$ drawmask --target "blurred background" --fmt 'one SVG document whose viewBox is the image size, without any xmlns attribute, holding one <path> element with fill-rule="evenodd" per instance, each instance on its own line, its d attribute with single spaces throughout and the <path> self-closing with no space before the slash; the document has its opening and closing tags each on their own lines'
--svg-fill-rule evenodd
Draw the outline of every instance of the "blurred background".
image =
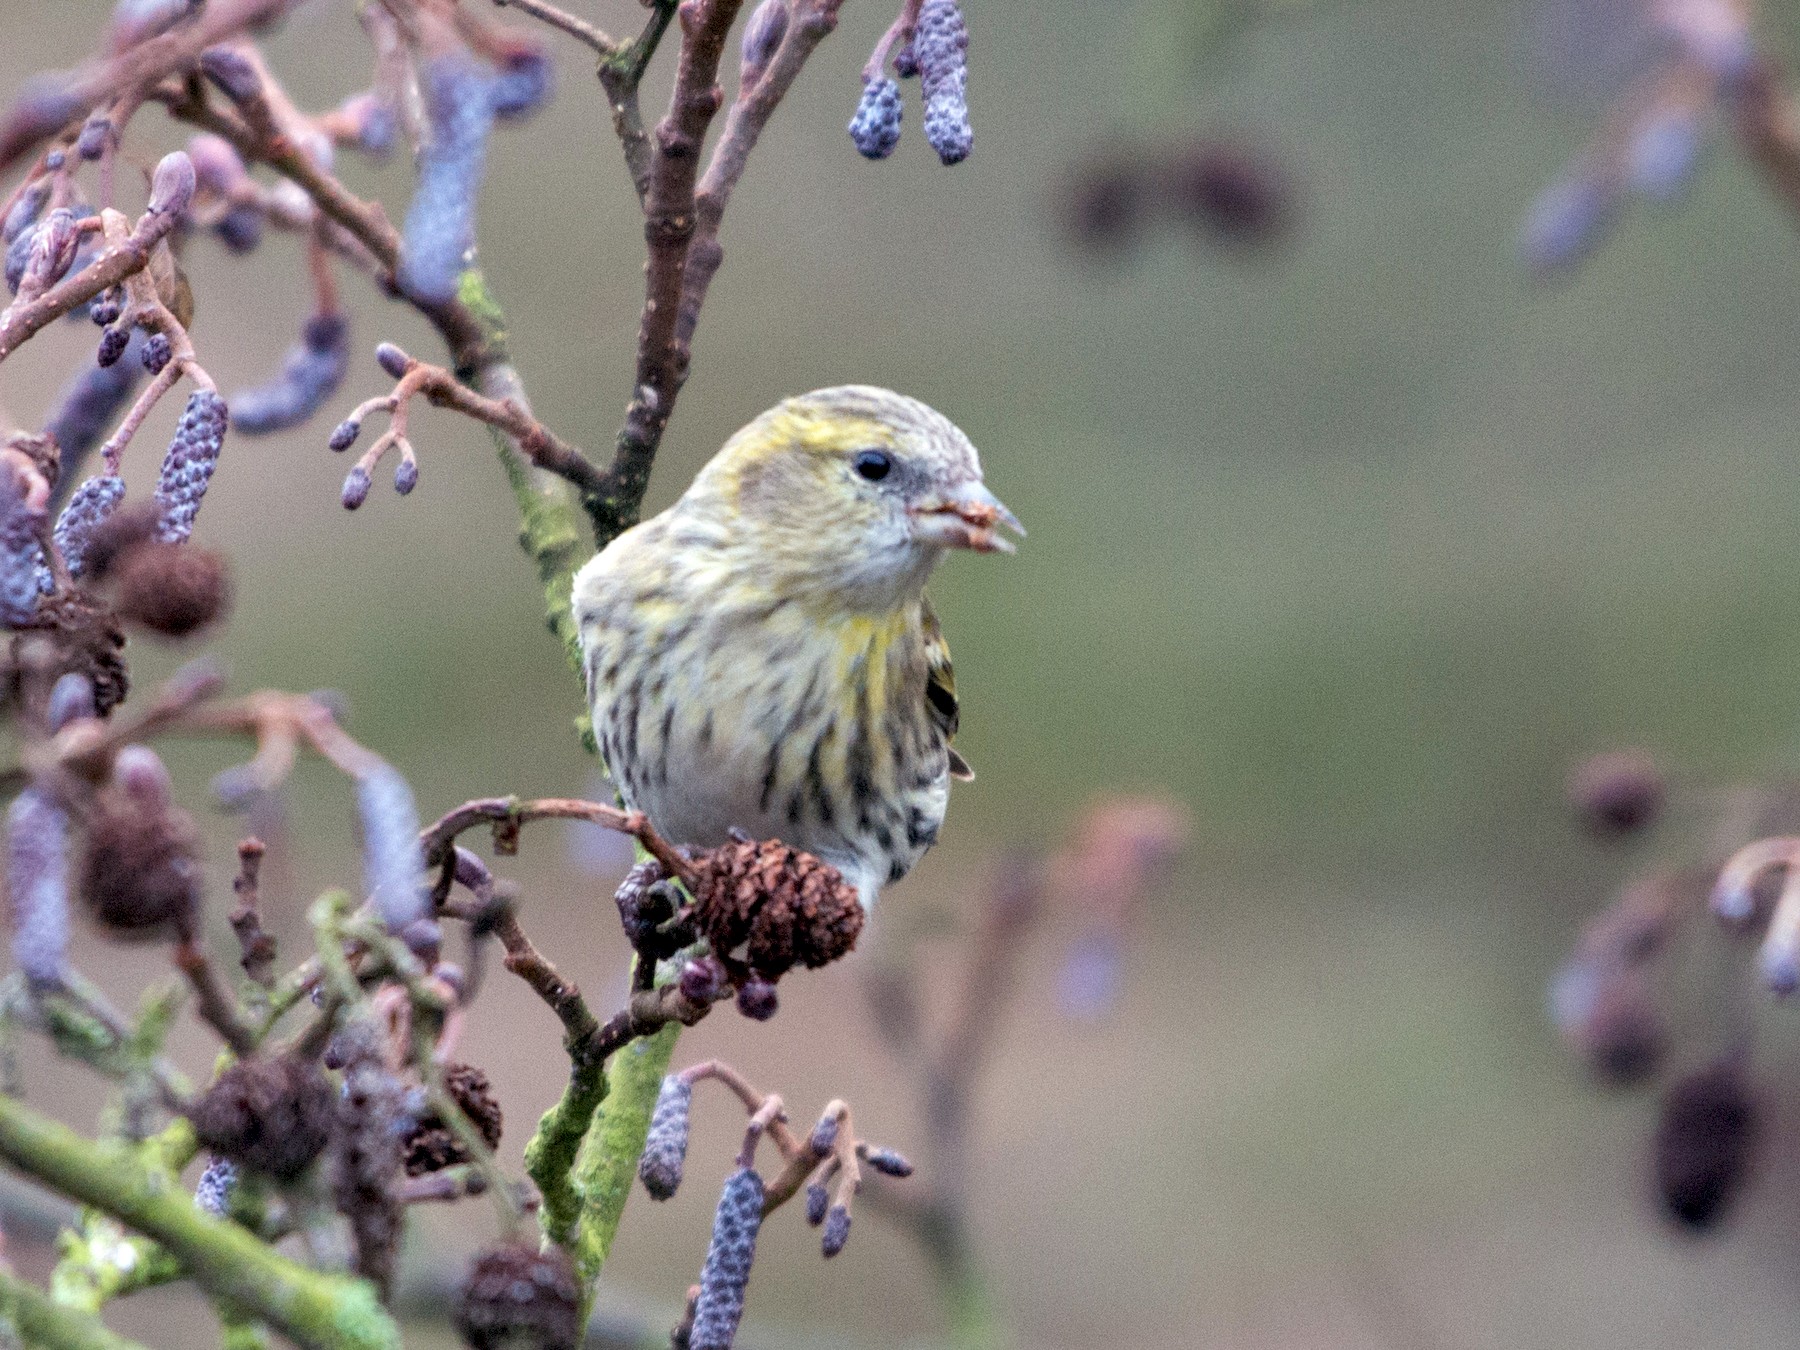
<svg viewBox="0 0 1800 1350">
<path fill-rule="evenodd" d="M 1795 220 L 1723 135 L 1675 207 L 1634 207 L 1584 268 L 1547 286 L 1519 260 L 1520 220 L 1591 135 L 1610 86 L 1606 34 L 1641 13 L 1629 0 L 1352 0 L 1255 8 L 1196 0 L 972 0 L 973 158 L 941 169 L 910 123 L 893 160 L 865 163 L 844 135 L 862 61 L 892 10 L 853 2 L 765 136 L 725 223 L 725 254 L 650 497 L 666 505 L 734 428 L 783 395 L 844 381 L 886 383 L 943 408 L 980 446 L 989 482 L 1032 531 L 1016 558 L 951 558 L 933 585 L 965 700 L 961 745 L 981 777 L 959 789 L 941 847 L 884 901 L 862 952 L 783 988 L 781 1015 L 764 1027 L 724 1009 L 683 1037 L 676 1062 L 724 1056 L 806 1116 L 840 1093 L 878 1142 L 922 1148 L 917 1084 L 872 1028 L 862 988 L 873 965 L 921 952 L 928 992 L 954 988 L 972 917 L 1003 848 L 1056 845 L 1096 794 L 1157 793 L 1186 810 L 1189 847 L 1129 925 L 1112 989 L 1069 1009 L 1068 962 L 1090 921 L 1076 887 L 1033 929 L 974 1093 L 968 1198 L 978 1260 L 1017 1346 L 1426 1347 L 1789 1345 L 1800 1308 L 1800 1012 L 1757 1000 L 1756 1076 L 1769 1110 L 1756 1182 L 1715 1233 L 1690 1238 L 1659 1217 L 1649 1167 L 1654 1097 L 1598 1091 L 1556 1039 L 1544 990 L 1583 922 L 1655 848 L 1683 849 L 1716 785 L 1780 774 L 1800 757 L 1800 569 Z M 428 816 L 469 796 L 598 791 L 571 727 L 580 692 L 547 634 L 504 482 L 480 427 L 421 409 L 419 490 L 344 513 L 326 416 L 299 434 L 230 442 L 199 533 L 236 560 L 237 615 L 215 643 L 236 685 L 342 690 L 352 731 L 406 771 Z M 624 409 L 641 292 L 640 220 L 586 59 L 565 45 L 554 106 L 495 138 L 482 212 L 483 259 L 540 416 L 573 441 L 604 447 Z M 745 1346 L 940 1347 L 950 1324 L 919 1249 L 870 1210 L 830 1265 L 795 1215 L 764 1230 Z M 687 1188 L 665 1206 L 634 1196 L 601 1292 L 602 1319 L 666 1328 L 696 1271 L 741 1114 L 702 1091 Z M 609 899 L 620 855 L 542 825 L 510 862 L 533 937 L 602 1006 L 622 995 L 626 952 Z M 239 260 L 202 238 L 188 252 L 202 358 L 228 390 L 264 377 L 299 330 L 309 293 L 291 236 Z M 464 1047 L 507 1105 L 510 1160 L 563 1084 L 557 1026 L 522 986 L 492 978 Z M 1626 742 L 1651 749 L 1674 783 L 1670 825 L 1647 846 L 1596 845 L 1568 819 L 1563 782 L 1581 755 Z M 314 763 L 297 778 L 264 896 L 283 932 L 353 858 L 349 793 Z M 273 64 L 307 106 L 326 106 L 366 82 L 367 50 L 346 5 L 319 0 L 269 43 Z M 109 9 L 97 0 L 9 24 L 0 87 L 85 54 Z M 0 396 L 14 422 L 32 426 L 94 339 L 68 324 L 8 361 Z M 1226 167 L 1185 214 L 1095 194 L 1122 163 L 1188 166 L 1197 146 Z M 447 1288 L 493 1216 L 472 1202 L 429 1216 L 407 1260 L 422 1288 Z M 236 748 L 177 746 L 170 765 L 212 833 L 219 937 L 236 833 L 203 787 Z M 425 326 L 351 281 L 357 351 L 389 339 L 436 360 Z M 143 1295 L 108 1312 L 119 1328 L 170 1345 L 195 1313 L 177 1296 Z M 91 1128 L 88 1080 L 33 1055 L 25 1072 L 32 1098 Z M 401 210 L 410 170 L 350 164 L 347 180 Z M 1800 11 L 1768 6 L 1757 32 L 1777 58 L 1793 51 Z M 154 952 L 104 958 L 122 998 L 161 970 Z M 126 149 L 145 162 L 184 138 L 147 112 Z M 639 21 L 632 0 L 578 0 L 577 9 L 615 32 Z M 387 387 L 364 355 L 334 408 Z M 1675 1065 L 1699 1064 L 1723 1042 L 1703 1018 Z M 179 659 L 150 648 L 133 657 L 141 681 Z"/>
</svg>

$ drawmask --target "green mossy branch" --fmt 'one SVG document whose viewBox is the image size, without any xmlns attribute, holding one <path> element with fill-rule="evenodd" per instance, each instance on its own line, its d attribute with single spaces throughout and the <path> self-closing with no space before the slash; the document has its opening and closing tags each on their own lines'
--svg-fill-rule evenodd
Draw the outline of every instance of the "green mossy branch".
<svg viewBox="0 0 1800 1350">
<path fill-rule="evenodd" d="M 20 1344 L 52 1350 L 146 1350 L 139 1343 L 131 1341 L 110 1330 L 92 1313 L 60 1305 L 44 1292 L 6 1272 L 0 1270 L 0 1338 L 8 1344 Z"/>
<path fill-rule="evenodd" d="M 574 1186 L 573 1175 L 577 1154 L 608 1088 L 605 1065 L 576 1058 L 572 1064 L 570 1079 L 558 1101 L 542 1117 L 523 1154 L 527 1172 L 541 1194 L 540 1222 L 546 1236 L 559 1246 L 573 1251 L 581 1215 L 581 1199 Z"/>
<path fill-rule="evenodd" d="M 604 1065 L 574 1059 L 569 1082 L 560 1098 L 542 1118 L 525 1151 L 526 1170 L 541 1194 L 540 1223 L 547 1238 L 572 1253 L 589 1299 L 621 1221 L 663 1074 L 667 1070 L 681 1026 L 672 1022 L 655 1036 L 632 1043 Z M 543 585 L 547 626 L 559 639 L 574 672 L 582 671 L 578 631 L 572 610 L 572 577 L 597 545 L 588 512 L 567 482 L 534 469 L 509 436 L 492 428 L 495 444 L 520 514 L 520 540 Z M 526 402 L 523 384 L 506 356 L 504 315 L 477 269 L 463 273 L 459 298 L 481 328 L 480 361 L 458 364 L 458 376 L 486 397 Z"/>
<path fill-rule="evenodd" d="M 590 1290 L 610 1251 L 632 1189 L 661 1082 L 668 1069 L 682 1026 L 671 1022 L 655 1035 L 635 1041 L 614 1055 L 607 1067 L 605 1093 L 575 1160 L 572 1181 L 581 1203 L 579 1226 L 571 1252 Z"/>
<path fill-rule="evenodd" d="M 574 573 L 596 547 L 588 518 L 573 489 L 565 480 L 535 469 L 511 438 L 498 428 L 489 427 L 519 511 L 521 546 L 533 563 L 544 590 L 545 620 L 559 640 L 573 670 L 581 671 L 578 631 L 572 613 L 572 586 Z M 452 352 L 458 377 L 477 392 L 495 400 L 512 400 L 529 409 L 523 384 L 507 353 L 505 318 L 478 269 L 463 272 L 459 286 L 459 299 L 479 330 L 480 341 L 468 351 Z"/>
<path fill-rule="evenodd" d="M 398 1350 L 399 1331 L 366 1282 L 316 1272 L 283 1257 L 246 1230 L 198 1210 L 189 1196 L 159 1168 L 146 1165 L 127 1145 L 87 1139 L 9 1097 L 0 1097 L 0 1157 L 58 1192 L 104 1212 L 159 1243 L 209 1294 L 225 1305 L 262 1320 L 308 1350 Z"/>
<path fill-rule="evenodd" d="M 61 1233 L 58 1238 L 59 1260 L 51 1275 L 50 1287 L 57 1304 L 96 1313 L 113 1298 L 174 1281 L 185 1275 L 181 1265 L 160 1246 L 146 1238 L 130 1234 L 114 1218 L 90 1208 L 84 1209 L 76 1226 Z"/>
</svg>

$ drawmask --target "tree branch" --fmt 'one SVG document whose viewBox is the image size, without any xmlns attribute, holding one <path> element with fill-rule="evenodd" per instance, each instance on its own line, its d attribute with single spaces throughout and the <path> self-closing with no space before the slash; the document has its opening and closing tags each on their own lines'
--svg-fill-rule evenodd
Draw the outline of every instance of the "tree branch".
<svg viewBox="0 0 1800 1350">
<path fill-rule="evenodd" d="M 648 188 L 644 200 L 648 263 L 633 393 L 606 477 L 606 491 L 588 504 L 600 540 L 607 541 L 636 522 L 656 453 L 688 368 L 688 347 L 678 339 L 677 328 L 688 249 L 695 227 L 695 185 L 706 132 L 722 98 L 717 82 L 720 59 L 741 0 L 684 0 L 677 11 L 684 38 L 669 112 L 656 127 Z"/>
<path fill-rule="evenodd" d="M 367 1283 L 314 1272 L 281 1256 L 243 1228 L 199 1211 L 185 1192 L 171 1186 L 120 1146 L 86 1139 L 10 1097 L 0 1096 L 0 1156 L 18 1169 L 63 1194 L 105 1212 L 161 1243 L 209 1293 L 266 1321 L 309 1350 L 398 1350 L 399 1333 Z"/>
<path fill-rule="evenodd" d="M 542 0 L 493 0 L 499 8 L 512 7 L 552 28 L 585 44 L 603 58 L 617 51 L 619 44 L 597 27 Z"/>
<path fill-rule="evenodd" d="M 60 282 L 26 304 L 10 306 L 0 317 L 0 361 L 11 355 L 23 343 L 53 321 L 106 290 L 145 269 L 155 248 L 173 229 L 181 214 L 177 211 L 146 211 L 131 231 L 120 243 L 109 248 L 90 265 Z"/>
<path fill-rule="evenodd" d="M 643 123 L 638 94 L 642 77 L 676 12 L 677 0 L 648 0 L 653 11 L 640 37 L 601 58 L 596 72 L 608 99 L 614 125 L 640 205 L 646 204 L 650 193 L 654 150 Z"/>
<path fill-rule="evenodd" d="M 723 252 L 718 236 L 723 214 L 760 135 L 814 50 L 835 29 L 843 0 L 801 0 L 774 55 L 755 80 L 740 88 L 696 194 L 696 224 L 684 275 L 677 327 L 677 341 L 683 351 L 688 351 L 712 279 L 722 262 Z"/>
<path fill-rule="evenodd" d="M 55 77 L 21 96 L 0 128 L 0 173 L 8 169 L 43 140 L 86 116 L 95 107 L 108 99 L 139 95 L 165 78 L 193 66 L 202 51 L 280 14 L 292 0 L 212 0 L 190 22 L 178 24 L 167 32 L 134 45 L 105 61 L 92 63 L 78 71 Z"/>
<path fill-rule="evenodd" d="M 97 1316 L 56 1303 L 44 1292 L 4 1270 L 0 1270 L 0 1318 L 13 1327 L 26 1345 L 54 1350 L 146 1350 L 138 1343 L 127 1339 L 110 1330 Z"/>
<path fill-rule="evenodd" d="M 682 1027 L 671 1022 L 651 1037 L 634 1042 L 612 1057 L 607 1067 L 604 1093 L 574 1160 L 571 1179 L 581 1207 L 572 1255 L 589 1288 L 606 1260 L 634 1182 L 654 1106 Z"/>
</svg>

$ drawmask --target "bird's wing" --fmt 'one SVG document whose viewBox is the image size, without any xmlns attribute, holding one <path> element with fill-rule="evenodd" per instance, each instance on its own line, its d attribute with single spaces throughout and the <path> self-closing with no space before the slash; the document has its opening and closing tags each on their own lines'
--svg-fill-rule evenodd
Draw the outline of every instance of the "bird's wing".
<svg viewBox="0 0 1800 1350">
<path fill-rule="evenodd" d="M 956 694 L 951 654 L 928 598 L 924 603 L 922 614 L 928 672 L 926 690 L 929 716 L 944 734 L 948 751 L 951 777 L 966 781 L 974 779 L 974 771 L 957 751 L 948 744 L 959 728 L 960 710 Z"/>
</svg>

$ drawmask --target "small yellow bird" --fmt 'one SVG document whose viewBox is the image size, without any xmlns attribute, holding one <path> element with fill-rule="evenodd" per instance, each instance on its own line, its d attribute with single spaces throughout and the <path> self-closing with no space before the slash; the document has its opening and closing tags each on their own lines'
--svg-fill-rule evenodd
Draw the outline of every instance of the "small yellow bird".
<svg viewBox="0 0 1800 1350">
<path fill-rule="evenodd" d="M 903 876 L 935 840 L 946 811 L 950 777 L 973 777 L 950 743 L 959 722 L 951 660 L 923 587 L 946 548 L 1012 552 L 998 526 L 1024 531 L 984 484 L 976 450 L 958 428 L 931 407 L 883 388 L 845 385 L 786 400 L 734 434 L 673 507 L 619 535 L 578 573 L 573 588 L 595 738 L 622 798 L 674 842 L 709 847 L 724 843 L 734 827 L 758 838 L 776 838 L 836 865 L 869 908 L 882 886 Z"/>
</svg>

